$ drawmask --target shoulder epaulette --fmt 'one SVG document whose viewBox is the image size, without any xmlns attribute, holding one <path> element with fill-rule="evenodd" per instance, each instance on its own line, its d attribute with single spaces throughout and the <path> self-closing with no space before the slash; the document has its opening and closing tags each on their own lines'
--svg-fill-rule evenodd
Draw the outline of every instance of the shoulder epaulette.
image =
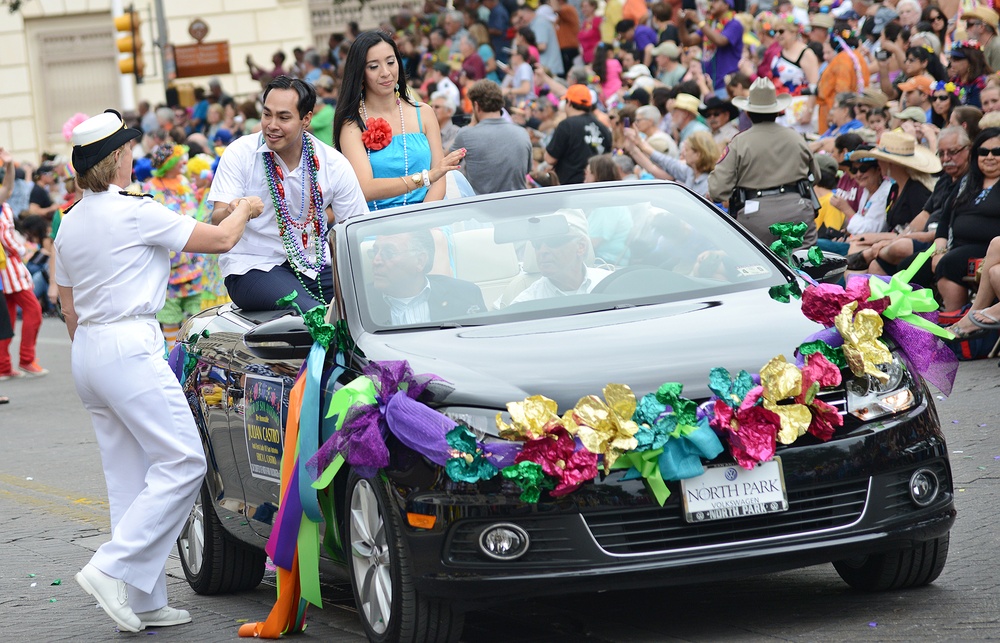
<svg viewBox="0 0 1000 643">
<path fill-rule="evenodd" d="M 74 206 L 75 207 L 80 201 L 81 200 L 77 200 L 69 206 L 63 210 L 62 209 L 62 214 L 64 215 L 70 212 Z"/>
<path fill-rule="evenodd" d="M 148 193 L 144 193 L 125 190 L 121 190 L 119 193 L 120 195 L 133 197 L 140 198 L 146 197 L 153 198 L 153 195 Z"/>
</svg>

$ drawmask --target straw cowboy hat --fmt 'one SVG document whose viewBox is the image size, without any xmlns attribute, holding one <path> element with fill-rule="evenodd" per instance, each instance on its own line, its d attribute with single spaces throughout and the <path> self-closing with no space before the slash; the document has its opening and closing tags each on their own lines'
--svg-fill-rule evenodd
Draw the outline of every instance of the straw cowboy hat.
<svg viewBox="0 0 1000 643">
<path fill-rule="evenodd" d="M 942 166 L 937 156 L 927 147 L 917 144 L 914 136 L 899 130 L 893 130 L 884 132 L 876 148 L 869 151 L 868 155 L 877 159 L 895 163 L 924 173 L 935 174 L 941 170 Z"/>
<path fill-rule="evenodd" d="M 692 95 L 684 93 L 681 93 L 676 96 L 673 108 L 684 110 L 689 112 L 696 116 L 699 116 L 699 110 L 703 105 L 698 98 Z"/>
<path fill-rule="evenodd" d="M 978 6 L 964 12 L 960 17 L 967 21 L 974 18 L 978 19 L 991 27 L 996 33 L 1000 22 L 1000 15 L 994 10 L 984 6 Z"/>
<path fill-rule="evenodd" d="M 761 77 L 754 81 L 750 87 L 748 97 L 736 97 L 731 101 L 734 106 L 747 112 L 760 113 L 779 113 L 785 111 L 792 101 L 792 97 L 787 94 L 777 95 L 775 88 L 771 80 L 765 77 Z"/>
</svg>

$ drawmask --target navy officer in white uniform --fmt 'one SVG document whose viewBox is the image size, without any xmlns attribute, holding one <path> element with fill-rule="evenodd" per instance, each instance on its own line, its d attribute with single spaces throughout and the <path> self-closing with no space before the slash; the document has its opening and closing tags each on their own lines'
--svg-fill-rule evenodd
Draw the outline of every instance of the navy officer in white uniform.
<svg viewBox="0 0 1000 643">
<path fill-rule="evenodd" d="M 234 199 L 233 214 L 217 227 L 178 215 L 152 199 L 122 190 L 131 183 L 132 147 L 141 132 L 126 127 L 119 113 L 109 110 L 78 125 L 72 132 L 72 160 L 84 197 L 66 214 L 57 236 L 56 281 L 72 344 L 72 370 L 77 392 L 92 418 L 107 484 L 112 526 L 111 540 L 103 544 L 75 579 L 124 631 L 190 623 L 189 612 L 167 606 L 165 563 L 205 477 L 206 459 L 196 425 L 180 385 L 163 358 L 163 339 L 155 315 L 165 302 L 170 251 L 221 253 L 235 246 L 248 220 L 262 213 L 263 204 L 257 196 Z"/>
</svg>

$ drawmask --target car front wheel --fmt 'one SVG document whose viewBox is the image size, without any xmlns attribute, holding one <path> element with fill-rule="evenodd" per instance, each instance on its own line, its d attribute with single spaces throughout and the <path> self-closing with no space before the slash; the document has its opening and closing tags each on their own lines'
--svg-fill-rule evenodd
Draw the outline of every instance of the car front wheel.
<svg viewBox="0 0 1000 643">
<path fill-rule="evenodd" d="M 940 538 L 918 544 L 912 548 L 903 549 L 834 562 L 834 567 L 843 580 L 853 588 L 865 591 L 885 591 L 926 585 L 937 579 L 944 567 L 947 559 L 950 536 L 946 534 Z"/>
<path fill-rule="evenodd" d="M 399 641 L 457 641 L 463 629 L 464 615 L 443 602 L 422 599 L 414 587 L 408 551 L 403 540 L 399 516 L 392 509 L 383 486 L 377 480 L 368 480 L 352 473 L 348 484 L 346 501 L 349 511 L 346 517 L 348 556 L 353 591 L 359 614 L 369 640 L 378 642 Z"/>
<path fill-rule="evenodd" d="M 231 593 L 253 589 L 259 585 L 264 574 L 266 553 L 238 541 L 226 532 L 215 510 L 207 485 L 204 483 L 177 541 L 178 551 L 185 577 L 194 591 L 200 594 L 210 595 Z"/>
</svg>

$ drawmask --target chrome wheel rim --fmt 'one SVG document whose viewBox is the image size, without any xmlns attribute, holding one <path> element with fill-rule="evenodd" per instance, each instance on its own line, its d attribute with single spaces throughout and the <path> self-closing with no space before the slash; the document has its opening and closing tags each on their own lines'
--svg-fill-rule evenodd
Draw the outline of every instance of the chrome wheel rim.
<svg viewBox="0 0 1000 643">
<path fill-rule="evenodd" d="M 371 629 L 378 634 L 383 634 L 388 628 L 392 606 L 392 591 L 391 562 L 382 512 L 374 490 L 368 480 L 359 480 L 352 492 L 350 518 L 350 538 L 355 587 L 360 611 Z"/>
<path fill-rule="evenodd" d="M 199 494 L 183 527 L 179 539 L 179 553 L 188 571 L 193 575 L 197 575 L 201 570 L 204 560 L 205 542 L 204 531 L 204 508 L 201 501 L 201 495 Z"/>
</svg>

